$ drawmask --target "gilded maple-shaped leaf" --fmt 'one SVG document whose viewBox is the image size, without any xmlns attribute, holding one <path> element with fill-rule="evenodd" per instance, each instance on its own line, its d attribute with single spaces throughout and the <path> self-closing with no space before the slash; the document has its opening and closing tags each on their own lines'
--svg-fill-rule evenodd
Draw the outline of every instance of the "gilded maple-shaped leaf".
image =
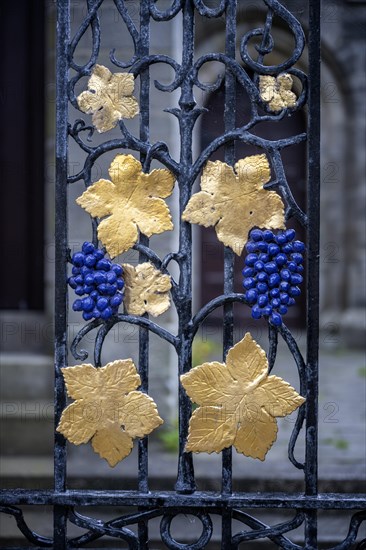
<svg viewBox="0 0 366 550">
<path fill-rule="evenodd" d="M 286 73 L 282 73 L 276 77 L 265 75 L 259 77 L 259 89 L 262 100 L 267 103 L 270 110 L 274 112 L 278 112 L 288 107 L 294 107 L 296 104 L 297 98 L 294 92 L 291 91 L 293 84 L 293 80 L 290 74 Z"/>
<path fill-rule="evenodd" d="M 165 312 L 170 306 L 170 299 L 169 292 L 171 288 L 171 280 L 170 276 L 162 273 L 150 263 L 146 262 L 138 265 L 135 267 L 128 264 L 123 264 L 125 287 L 125 292 L 124 303 L 127 310 L 130 314 L 141 315 L 145 313 L 149 313 L 155 317 Z"/>
<path fill-rule="evenodd" d="M 94 450 L 113 467 L 130 454 L 133 446 L 133 438 L 141 438 L 150 433 L 163 422 L 158 413 L 156 405 L 152 398 L 136 389 L 141 383 L 140 377 L 131 359 L 113 361 L 102 368 L 95 368 L 90 363 L 61 369 L 64 377 L 68 395 L 76 401 L 70 405 L 63 411 L 57 430 L 72 443 L 77 445 L 91 441 Z"/>
<path fill-rule="evenodd" d="M 132 95 L 134 88 L 134 78 L 133 74 L 127 73 L 117 73 L 113 74 L 109 69 L 101 65 L 95 65 L 88 83 L 88 91 L 84 91 L 78 96 L 77 100 L 79 108 L 84 112 L 88 114 L 92 114 L 92 120 L 94 125 L 100 133 L 110 130 L 116 126 L 117 122 L 123 118 L 127 119 L 132 118 L 138 114 L 139 110 L 138 102 Z"/>
<path fill-rule="evenodd" d="M 165 231 L 174 229 L 169 209 L 164 199 L 171 195 L 175 179 L 172 173 L 166 169 L 157 169 L 148 174 L 142 172 L 141 163 L 131 155 L 120 155 L 116 156 L 112 162 L 109 169 L 110 180 L 101 179 L 89 187 L 75 202 L 82 207 L 93 217 L 105 218 L 100 223 L 98 227 L 98 236 L 112 258 L 132 247 L 138 241 L 138 229 L 149 237 L 154 234 L 159 234 Z"/>
<path fill-rule="evenodd" d="M 262 186 L 270 180 L 270 167 L 266 155 L 262 154 L 247 157 L 238 161 L 233 168 L 220 161 L 208 161 L 203 171 L 201 181 L 201 191 L 192 196 L 183 212 L 182 219 L 186 221 L 207 227 L 214 226 L 219 240 L 234 251 L 239 256 L 248 239 L 248 232 L 253 226 L 277 229 L 284 228 L 284 208 L 281 198 L 276 192 L 265 190 Z"/>
<path fill-rule="evenodd" d="M 190 422 L 186 451 L 211 453 L 218 452 L 233 445 L 238 452 L 250 457 L 263 460 L 276 439 L 278 430 L 276 418 L 288 415 L 304 403 L 305 399 L 297 393 L 293 387 L 279 377 L 268 374 L 268 362 L 265 353 L 248 332 L 243 339 L 228 351 L 226 363 L 212 362 L 203 364 L 192 369 L 188 373 L 181 376 L 181 382 L 191 400 L 200 406 L 193 412 Z"/>
</svg>

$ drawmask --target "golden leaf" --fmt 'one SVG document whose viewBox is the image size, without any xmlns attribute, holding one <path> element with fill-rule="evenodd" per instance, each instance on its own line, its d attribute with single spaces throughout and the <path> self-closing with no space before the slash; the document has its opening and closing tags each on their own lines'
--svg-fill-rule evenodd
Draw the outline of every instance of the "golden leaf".
<svg viewBox="0 0 366 550">
<path fill-rule="evenodd" d="M 92 440 L 92 446 L 95 452 L 99 454 L 101 457 L 106 459 L 112 468 L 129 455 L 133 447 L 133 440 L 126 432 L 122 431 L 119 425 L 116 423 L 111 425 L 107 428 L 98 430 Z"/>
<path fill-rule="evenodd" d="M 125 287 L 125 294 L 124 303 L 128 312 L 135 315 L 141 315 L 148 313 L 157 316 L 165 312 L 170 306 L 170 301 L 169 292 L 171 288 L 171 280 L 170 276 L 163 274 L 150 263 L 148 262 L 140 264 L 135 267 L 128 264 L 123 264 Z"/>
<path fill-rule="evenodd" d="M 142 172 L 141 163 L 131 155 L 117 155 L 110 165 L 109 172 L 112 181 L 101 179 L 91 186 L 75 201 L 93 217 L 105 217 L 98 226 L 98 236 L 112 258 L 132 247 L 138 241 L 138 229 L 149 237 L 154 234 L 158 234 L 168 230 L 172 230 L 173 226 L 169 209 L 164 199 L 171 195 L 175 179 L 172 173 L 165 169 L 157 169 L 148 174 Z"/>
<path fill-rule="evenodd" d="M 266 75 L 259 77 L 259 89 L 262 100 L 267 103 L 270 110 L 274 112 L 278 112 L 288 107 L 295 107 L 297 99 L 296 94 L 291 91 L 293 83 L 292 76 L 286 72 L 275 77 Z"/>
<path fill-rule="evenodd" d="M 248 232 L 253 226 L 277 229 L 284 228 L 284 208 L 281 198 L 276 192 L 265 190 L 262 186 L 270 180 L 270 167 L 266 156 L 262 154 L 247 157 L 238 161 L 233 168 L 220 161 L 208 161 L 203 171 L 201 181 L 201 191 L 192 196 L 183 212 L 182 219 L 191 223 L 195 223 L 206 227 L 214 226 L 219 240 L 231 248 L 239 256 L 248 239 Z"/>
<path fill-rule="evenodd" d="M 102 368 L 96 368 L 89 364 L 80 365 L 61 369 L 63 374 L 68 395 L 77 400 L 63 411 L 57 430 L 61 433 L 71 442 L 77 445 L 92 440 L 93 449 L 113 467 L 131 453 L 133 445 L 133 438 L 142 437 L 149 434 L 163 422 L 158 413 L 156 405 L 151 397 L 135 389 L 142 383 L 132 359 L 113 361 Z"/>
<path fill-rule="evenodd" d="M 137 101 L 132 95 L 134 88 L 134 78 L 133 74 L 127 73 L 118 73 L 112 74 L 107 67 L 96 65 L 88 82 L 88 91 L 84 91 L 78 96 L 77 101 L 80 109 L 85 113 L 93 115 L 92 120 L 94 125 L 100 133 L 110 130 L 116 126 L 118 120 L 124 118 L 129 119 L 135 117 L 139 112 L 139 107 Z"/>
<path fill-rule="evenodd" d="M 297 393 L 294 388 L 277 376 L 268 375 L 268 362 L 264 350 L 255 342 L 250 333 L 246 333 L 245 337 L 228 351 L 226 364 L 217 362 L 205 363 L 192 369 L 188 373 L 181 376 L 181 382 L 191 400 L 199 405 L 192 415 L 189 426 L 189 432 L 185 451 L 190 452 L 220 452 L 233 444 L 238 452 L 250 457 L 264 460 L 266 454 L 276 439 L 278 429 L 276 417 L 288 415 L 304 403 L 305 399 Z"/>
</svg>

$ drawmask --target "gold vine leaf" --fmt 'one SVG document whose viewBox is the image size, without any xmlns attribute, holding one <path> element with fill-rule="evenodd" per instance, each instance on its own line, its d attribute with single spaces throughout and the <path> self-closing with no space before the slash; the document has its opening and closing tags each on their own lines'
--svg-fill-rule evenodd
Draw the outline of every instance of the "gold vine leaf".
<svg viewBox="0 0 366 550">
<path fill-rule="evenodd" d="M 91 441 L 93 449 L 113 467 L 130 454 L 133 446 L 133 438 L 141 438 L 150 433 L 163 422 L 158 413 L 157 407 L 153 399 L 144 393 L 135 390 L 141 383 L 140 377 L 131 358 L 112 362 L 101 368 L 95 368 L 90 363 L 61 369 L 63 374 L 69 397 L 76 400 L 63 411 L 57 430 L 72 443 L 77 445 Z"/>
<path fill-rule="evenodd" d="M 136 267 L 128 264 L 122 264 L 124 271 L 125 290 L 124 303 L 128 312 L 135 315 L 141 315 L 148 313 L 154 316 L 158 316 L 167 311 L 170 306 L 170 301 L 169 292 L 171 288 L 171 280 L 170 276 L 162 273 L 149 262 L 137 265 Z"/>
<path fill-rule="evenodd" d="M 92 120 L 99 133 L 105 132 L 114 128 L 119 120 L 123 118 L 129 119 L 135 117 L 139 112 L 139 108 L 137 100 L 132 95 L 134 88 L 134 78 L 133 74 L 127 73 L 112 73 L 107 67 L 100 65 L 95 65 L 88 83 L 88 90 L 81 93 L 77 98 L 78 106 L 84 113 L 93 115 Z"/>
<path fill-rule="evenodd" d="M 282 73 L 276 77 L 265 75 L 259 77 L 259 89 L 262 100 L 267 103 L 270 110 L 274 112 L 279 112 L 284 109 L 289 107 L 293 107 L 296 105 L 297 97 L 295 93 L 291 91 L 293 84 L 293 80 L 290 74 L 286 73 Z"/>
<path fill-rule="evenodd" d="M 246 157 L 238 161 L 233 168 L 220 161 L 208 161 L 203 171 L 201 181 L 201 191 L 192 196 L 183 212 L 182 219 L 205 227 L 214 226 L 219 240 L 234 251 L 238 255 L 240 255 L 248 239 L 248 232 L 254 226 L 280 229 L 284 229 L 284 208 L 282 200 L 276 192 L 265 190 L 262 186 L 270 180 L 270 168 L 268 160 L 265 154 Z"/>
<path fill-rule="evenodd" d="M 305 402 L 304 398 L 297 393 L 293 387 L 279 377 L 268 374 L 268 361 L 264 350 L 255 342 L 250 333 L 246 333 L 245 337 L 228 351 L 226 363 L 212 362 L 203 364 L 192 369 L 188 373 L 181 376 L 181 382 L 191 400 L 200 406 L 193 412 L 189 425 L 189 432 L 185 450 L 195 452 L 218 453 L 224 449 L 233 445 L 238 452 L 250 457 L 263 460 L 276 439 L 278 431 L 276 417 L 282 417 L 291 413 Z"/>
<path fill-rule="evenodd" d="M 171 195 L 175 179 L 173 174 L 168 169 L 157 169 L 148 174 L 142 172 L 141 163 L 131 155 L 120 154 L 115 157 L 110 166 L 109 173 L 111 180 L 100 179 L 90 187 L 75 201 L 93 217 L 105 217 L 98 226 L 98 236 L 112 258 L 131 248 L 138 241 L 138 229 L 149 237 L 154 234 L 159 234 L 165 231 L 174 229 L 169 209 L 164 199 Z"/>
</svg>

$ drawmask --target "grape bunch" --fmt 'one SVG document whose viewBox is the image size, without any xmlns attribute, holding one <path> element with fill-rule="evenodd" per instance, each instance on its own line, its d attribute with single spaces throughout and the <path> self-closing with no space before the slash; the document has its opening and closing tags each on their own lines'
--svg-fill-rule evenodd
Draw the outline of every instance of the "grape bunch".
<svg viewBox="0 0 366 550">
<path fill-rule="evenodd" d="M 82 311 L 83 318 L 87 321 L 93 318 L 106 320 L 116 313 L 123 299 L 123 292 L 124 282 L 122 278 L 123 270 L 121 266 L 104 257 L 105 255 L 103 251 L 97 248 L 90 242 L 85 242 L 82 246 L 82 250 L 73 254 L 71 262 L 73 266 L 72 269 L 72 276 L 68 278 L 68 283 L 78 296 L 87 296 L 75 300 L 72 307 L 74 311 Z"/>
<path fill-rule="evenodd" d="M 282 315 L 286 314 L 290 306 L 294 305 L 296 297 L 300 295 L 301 291 L 298 285 L 303 281 L 302 273 L 304 269 L 302 264 L 305 247 L 304 243 L 295 239 L 295 232 L 292 228 L 275 233 L 269 230 L 252 229 L 249 234 L 249 238 L 246 247 L 248 253 L 245 259 L 245 267 L 242 272 L 244 277 L 243 284 L 245 291 L 245 297 L 252 310 L 252 318 L 257 319 L 268 317 L 270 322 L 276 326 L 282 326 Z"/>
</svg>

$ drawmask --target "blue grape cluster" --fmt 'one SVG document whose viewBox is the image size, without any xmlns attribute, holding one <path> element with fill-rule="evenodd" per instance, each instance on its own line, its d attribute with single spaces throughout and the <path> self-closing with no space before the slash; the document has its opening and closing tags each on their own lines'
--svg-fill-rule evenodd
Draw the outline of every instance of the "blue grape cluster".
<svg viewBox="0 0 366 550">
<path fill-rule="evenodd" d="M 74 300 L 73 307 L 73 311 L 82 311 L 83 318 L 87 321 L 93 318 L 106 320 L 116 313 L 123 299 L 123 292 L 124 282 L 122 278 L 123 270 L 121 266 L 104 257 L 105 255 L 103 251 L 94 247 L 93 243 L 85 242 L 82 247 L 82 251 L 73 254 L 71 262 L 73 264 L 72 271 L 72 276 L 68 278 L 68 283 L 78 296 L 87 296 Z"/>
<path fill-rule="evenodd" d="M 282 326 L 282 317 L 295 302 L 295 298 L 302 292 L 298 286 L 303 280 L 302 273 L 304 269 L 302 264 L 305 247 L 304 243 L 295 239 L 295 232 L 292 228 L 275 233 L 269 230 L 252 229 L 246 247 L 248 253 L 245 259 L 245 267 L 242 272 L 244 277 L 243 284 L 245 291 L 245 297 L 248 303 L 252 308 L 252 318 L 257 319 L 264 317 L 269 317 L 269 321 L 276 326 Z"/>
</svg>

